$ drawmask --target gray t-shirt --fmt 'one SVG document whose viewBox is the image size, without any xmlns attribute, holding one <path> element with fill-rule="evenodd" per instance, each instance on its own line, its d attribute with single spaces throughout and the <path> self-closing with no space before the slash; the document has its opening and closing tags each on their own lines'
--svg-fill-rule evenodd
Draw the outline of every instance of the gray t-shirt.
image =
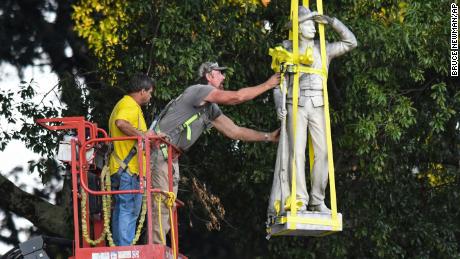
<svg viewBox="0 0 460 259">
<path fill-rule="evenodd" d="M 160 131 L 166 134 L 171 138 L 171 142 L 180 148 L 184 151 L 188 150 L 196 141 L 203 131 L 212 127 L 211 121 L 212 121 L 222 114 L 222 112 L 217 104 L 206 102 L 204 105 L 200 106 L 206 96 L 215 88 L 209 85 L 194 85 L 187 88 L 182 95 L 177 98 L 171 104 L 165 114 L 159 122 Z M 201 110 L 202 115 L 190 125 L 191 131 L 191 136 L 190 140 L 187 140 L 187 129 L 179 130 L 177 128 Z"/>
</svg>

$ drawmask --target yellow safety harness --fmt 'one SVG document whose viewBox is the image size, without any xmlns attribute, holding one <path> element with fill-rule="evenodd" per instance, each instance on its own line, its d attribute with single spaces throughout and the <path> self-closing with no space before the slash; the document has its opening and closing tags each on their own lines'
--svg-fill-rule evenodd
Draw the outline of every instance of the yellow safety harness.
<svg viewBox="0 0 460 259">
<path fill-rule="evenodd" d="M 277 47 L 269 50 L 269 55 L 273 56 L 271 66 L 274 71 L 281 72 L 282 79 L 286 71 L 294 74 L 293 91 L 292 117 L 293 139 L 296 139 L 299 86 L 300 73 L 311 73 L 320 75 L 322 77 L 324 106 L 325 122 L 326 138 L 328 158 L 328 165 L 331 205 L 331 220 L 297 217 L 297 211 L 299 207 L 303 205 L 302 202 L 292 197 L 296 197 L 296 168 L 295 157 L 294 155 L 292 161 L 291 184 L 291 193 L 285 202 L 285 209 L 291 210 L 291 216 L 283 218 L 281 223 L 285 223 L 288 219 L 295 229 L 295 223 L 314 224 L 327 225 L 332 226 L 335 231 L 339 228 L 339 224 L 337 216 L 337 209 L 333 158 L 331 132 L 327 86 L 327 71 L 326 48 L 324 24 L 319 24 L 320 47 L 322 66 L 321 70 L 305 66 L 313 63 L 313 54 L 312 49 L 307 49 L 305 54 L 299 55 L 299 41 L 298 37 L 299 33 L 298 22 L 298 0 L 291 0 L 291 12 L 290 17 L 292 28 L 289 33 L 289 38 L 293 43 L 293 49 L 292 53 L 281 47 Z M 314 159 L 313 147 L 309 136 L 309 147 L 310 171 L 312 171 Z M 318 14 L 323 15 L 323 10 L 322 0 L 317 0 L 317 8 Z M 276 212 L 279 212 L 281 208 L 281 201 L 275 201 L 274 207 Z M 305 0 L 303 5 L 308 8 L 309 4 L 309 0 Z M 282 89 L 283 94 L 288 93 Z M 294 144 L 294 153 L 296 148 Z"/>
<path fill-rule="evenodd" d="M 192 133 L 191 124 L 200 118 L 205 112 L 206 106 L 203 106 L 198 112 L 194 114 L 188 119 L 181 124 L 180 124 L 174 129 L 170 132 L 170 136 L 174 136 L 182 133 L 186 129 L 186 137 L 187 141 L 191 141 Z M 154 130 L 157 134 L 161 132 L 159 125 L 161 119 L 165 116 L 171 105 L 177 102 L 182 96 L 182 94 L 177 97 L 177 98 L 170 101 L 161 112 L 152 124 L 150 128 Z M 165 160 L 168 158 L 168 154 L 167 145 L 162 142 L 159 147 Z"/>
</svg>

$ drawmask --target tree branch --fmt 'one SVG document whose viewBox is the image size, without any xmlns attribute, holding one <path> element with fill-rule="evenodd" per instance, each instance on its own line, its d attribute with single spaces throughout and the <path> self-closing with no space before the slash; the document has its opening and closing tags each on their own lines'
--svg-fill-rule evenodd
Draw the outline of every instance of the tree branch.
<svg viewBox="0 0 460 259">
<path fill-rule="evenodd" d="M 5 177 L 0 174 L 0 207 L 5 210 L 13 212 L 19 216 L 26 218 L 42 231 L 52 235 L 57 235 L 61 237 L 71 237 L 73 232 L 70 217 L 71 217 L 64 208 L 50 203 L 38 197 L 23 191 Z"/>
</svg>

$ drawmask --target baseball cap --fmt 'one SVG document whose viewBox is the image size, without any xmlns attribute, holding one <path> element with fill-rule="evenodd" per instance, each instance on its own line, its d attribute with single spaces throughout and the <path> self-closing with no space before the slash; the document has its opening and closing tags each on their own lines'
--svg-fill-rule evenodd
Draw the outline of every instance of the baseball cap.
<svg viewBox="0 0 460 259">
<path fill-rule="evenodd" d="M 223 71 L 227 69 L 227 67 L 220 67 L 217 62 L 209 62 L 209 61 L 201 64 L 199 68 L 198 73 L 199 78 L 201 78 L 205 76 L 205 74 L 209 73 L 214 70 L 216 70 Z"/>
</svg>

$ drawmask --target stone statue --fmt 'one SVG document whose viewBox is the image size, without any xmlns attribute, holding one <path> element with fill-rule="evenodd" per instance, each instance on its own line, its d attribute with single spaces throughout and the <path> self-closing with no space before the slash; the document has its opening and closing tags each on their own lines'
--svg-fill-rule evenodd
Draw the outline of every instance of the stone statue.
<svg viewBox="0 0 460 259">
<path fill-rule="evenodd" d="M 296 205 L 300 213 L 308 210 L 320 212 L 330 213 L 330 209 L 324 203 L 326 186 L 328 181 L 328 159 L 326 139 L 323 91 L 323 84 L 321 75 L 312 73 L 301 73 L 299 80 L 298 108 L 296 130 L 296 140 L 293 139 L 292 111 L 293 97 L 292 90 L 294 74 L 287 72 L 284 81 L 284 85 L 288 86 L 287 97 L 282 93 L 280 86 L 274 89 L 275 104 L 278 116 L 282 122 L 282 129 L 278 149 L 273 184 L 269 203 L 268 216 L 275 216 L 289 209 L 290 203 L 286 201 L 290 198 L 292 160 L 295 155 L 296 169 Z M 314 41 L 316 31 L 314 22 L 329 25 L 342 37 L 339 42 L 326 43 L 327 69 L 332 59 L 348 52 L 357 46 L 357 41 L 353 33 L 338 19 L 312 12 L 302 5 L 299 9 L 299 55 L 303 55 L 307 52 L 312 53 L 313 62 L 308 66 L 315 69 L 321 69 L 322 65 L 319 41 Z M 305 162 L 308 131 L 310 133 L 314 152 L 314 161 L 311 176 L 311 186 L 310 193 L 308 193 L 305 176 Z M 292 53 L 292 41 L 286 39 L 282 46 Z"/>
</svg>

